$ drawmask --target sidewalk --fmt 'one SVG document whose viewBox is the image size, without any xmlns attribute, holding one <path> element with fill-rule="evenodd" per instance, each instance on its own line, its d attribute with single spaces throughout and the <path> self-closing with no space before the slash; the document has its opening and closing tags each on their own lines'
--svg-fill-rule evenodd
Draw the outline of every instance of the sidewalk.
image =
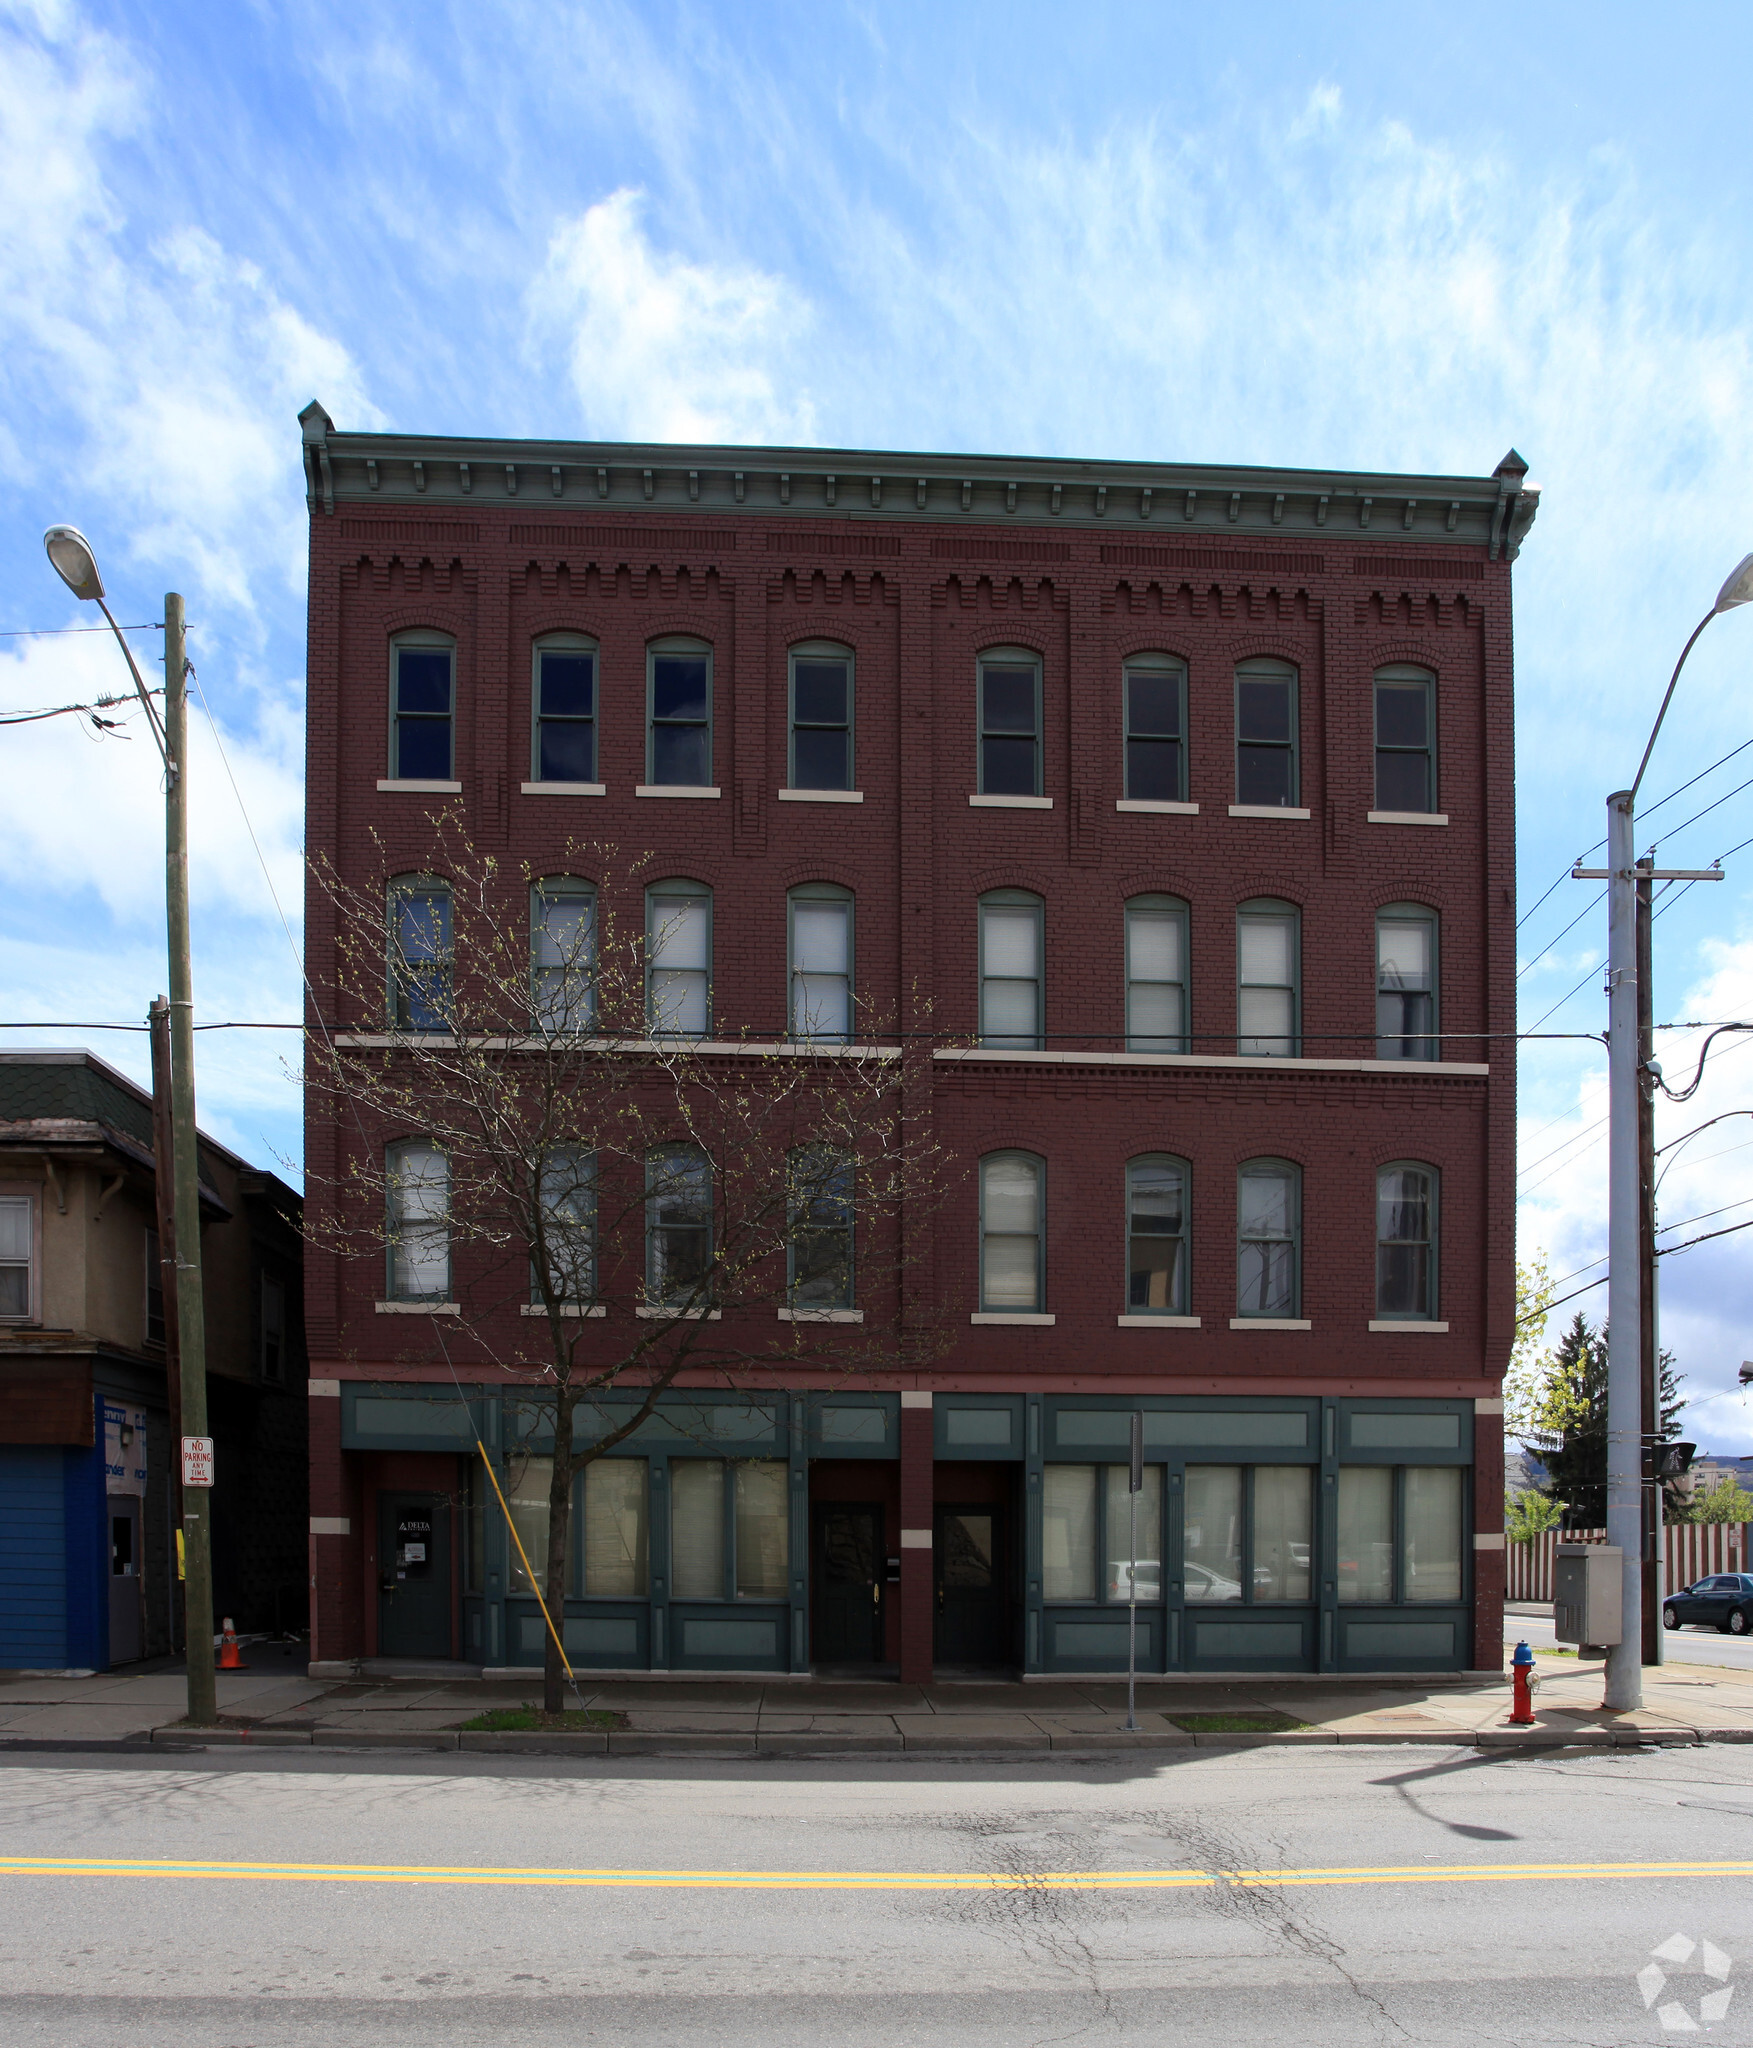
<svg viewBox="0 0 1753 2048">
<path fill-rule="evenodd" d="M 1138 1683 L 1140 1734 L 1124 1733 L 1125 1685 L 1103 1680 L 903 1685 L 853 1682 L 580 1680 L 576 1705 L 615 1713 L 620 1725 L 601 1731 L 482 1731 L 462 1727 L 485 1711 L 539 1703 L 539 1677 L 498 1680 L 421 1677 L 314 1680 L 303 1674 L 301 1646 L 250 1645 L 250 1672 L 219 1675 L 220 1728 L 198 1729 L 184 1725 L 184 1679 L 174 1668 L 82 1678 L 28 1678 L 0 1671 L 0 1750 L 257 1746 L 556 1754 L 805 1756 L 1078 1754 L 1344 1743 L 1530 1748 L 1753 1741 L 1753 1673 L 1710 1667 L 1665 1667 L 1644 1673 L 1645 1708 L 1635 1714 L 1604 1713 L 1600 1664 L 1540 1655 L 1534 1728 L 1510 1727 L 1508 1679 L 1388 1683 L 1355 1676 L 1284 1682 L 1240 1677 L 1152 1679 Z"/>
</svg>

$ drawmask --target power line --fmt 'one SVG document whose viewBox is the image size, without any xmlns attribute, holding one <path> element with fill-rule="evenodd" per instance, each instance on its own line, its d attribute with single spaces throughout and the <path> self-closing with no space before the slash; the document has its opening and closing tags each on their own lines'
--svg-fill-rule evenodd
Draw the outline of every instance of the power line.
<svg viewBox="0 0 1753 2048">
<path fill-rule="evenodd" d="M 53 629 L 7 629 L 0 632 L 0 637 L 50 637 L 67 634 L 108 632 L 112 629 L 107 625 L 101 626 Z M 146 622 L 141 624 L 120 627 L 119 631 L 163 631 L 163 622 Z"/>
</svg>

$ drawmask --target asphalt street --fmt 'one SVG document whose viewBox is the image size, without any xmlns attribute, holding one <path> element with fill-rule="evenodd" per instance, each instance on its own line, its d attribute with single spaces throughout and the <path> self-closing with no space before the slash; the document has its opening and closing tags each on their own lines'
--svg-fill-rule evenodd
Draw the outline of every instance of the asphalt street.
<svg viewBox="0 0 1753 2048">
<path fill-rule="evenodd" d="M 1141 1764 L 581 1761 L 369 1755 L 131 1759 L 40 1754 L 0 1760 L 0 2040 L 51 2048 L 505 2048 L 510 2044 L 920 2044 L 989 2048 L 1099 2043 L 1642 2043 L 1672 2038 L 1659 2016 L 1731 1993 L 1715 2039 L 1753 2040 L 1753 2002 L 1738 2006 L 1733 1968 L 1752 1969 L 1753 1747 L 1492 1759 L 1450 1748 L 1199 1751 Z"/>
<path fill-rule="evenodd" d="M 1674 1631 L 1664 1631 L 1665 1662 L 1680 1664 L 1707 1665 L 1740 1670 L 1753 1670 L 1753 1638 L 1737 1638 L 1710 1627 L 1687 1627 Z M 1505 1643 L 1511 1649 L 1518 1640 L 1526 1639 L 1533 1648 L 1552 1645 L 1555 1640 L 1553 1623 L 1548 1616 L 1509 1613 L 1505 1617 Z"/>
</svg>

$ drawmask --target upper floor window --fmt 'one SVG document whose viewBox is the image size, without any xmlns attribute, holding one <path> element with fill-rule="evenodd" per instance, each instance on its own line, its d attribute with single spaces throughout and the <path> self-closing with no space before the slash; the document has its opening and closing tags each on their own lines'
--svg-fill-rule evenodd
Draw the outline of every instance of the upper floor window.
<svg viewBox="0 0 1753 2048">
<path fill-rule="evenodd" d="M 1275 1160 L 1247 1161 L 1238 1175 L 1238 1315 L 1294 1320 L 1299 1314 L 1300 1286 L 1300 1171 L 1292 1164 Z"/>
<path fill-rule="evenodd" d="M 1285 662 L 1255 658 L 1238 664 L 1235 675 L 1237 750 L 1236 802 L 1248 806 L 1295 807 L 1299 802 L 1297 669 Z"/>
<path fill-rule="evenodd" d="M 1187 1225 L 1188 1168 L 1183 1161 L 1167 1156 L 1146 1156 L 1129 1162 L 1126 1171 L 1128 1262 L 1127 1313 L 1135 1315 L 1184 1315 L 1188 1296 Z"/>
<path fill-rule="evenodd" d="M 805 642 L 793 647 L 790 654 L 790 786 L 797 789 L 848 790 L 854 789 L 853 756 L 854 659 L 850 649 L 828 642 Z"/>
<path fill-rule="evenodd" d="M 712 650 L 706 642 L 681 635 L 652 642 L 648 649 L 649 736 L 648 779 L 652 786 L 706 787 L 712 784 Z"/>
<path fill-rule="evenodd" d="M 259 1332 L 260 1338 L 259 1360 L 260 1374 L 264 1382 L 277 1385 L 284 1383 L 287 1345 L 285 1284 L 278 1275 L 264 1272 L 260 1276 L 259 1310 L 260 1320 Z"/>
<path fill-rule="evenodd" d="M 980 1307 L 983 1312 L 1040 1313 L 1044 1300 L 1043 1194 L 1044 1162 L 1022 1151 L 991 1154 L 981 1162 L 981 1248 Z"/>
<path fill-rule="evenodd" d="M 1437 1176 L 1432 1168 L 1417 1163 L 1392 1165 L 1377 1172 L 1377 1256 L 1376 1315 L 1383 1319 L 1430 1320 L 1436 1316 L 1436 1212 Z"/>
<path fill-rule="evenodd" d="M 694 1145 L 657 1147 L 649 1154 L 647 1170 L 647 1226 L 646 1299 L 653 1307 L 705 1309 L 706 1289 L 713 1261 L 713 1212 L 711 1165 L 705 1153 Z"/>
<path fill-rule="evenodd" d="M 386 1156 L 388 1291 L 390 1300 L 449 1300 L 451 1293 L 450 1223 L 450 1181 L 448 1161 L 443 1151 L 425 1140 L 409 1140 L 389 1146 Z"/>
<path fill-rule="evenodd" d="M 1187 793 L 1186 734 L 1186 668 L 1177 657 L 1145 652 L 1131 657 L 1124 664 L 1125 794 L 1128 799 L 1167 802 L 1185 801 Z"/>
<path fill-rule="evenodd" d="M 853 1163 L 848 1157 L 825 1146 L 796 1147 L 788 1157 L 789 1202 L 788 1291 L 793 1311 L 845 1311 L 853 1308 Z"/>
<path fill-rule="evenodd" d="M 588 881 L 568 876 L 545 877 L 532 886 L 532 1011 L 537 1028 L 550 1034 L 589 1030 L 593 1020 L 594 992 L 595 889 Z"/>
<path fill-rule="evenodd" d="M 453 1025 L 453 903 L 449 884 L 429 878 L 410 876 L 397 878 L 391 885 L 389 912 L 389 975 L 392 1016 L 396 1027 L 412 1032 L 447 1032 Z"/>
<path fill-rule="evenodd" d="M 654 884 L 647 892 L 647 1022 L 654 1035 L 705 1037 L 711 1024 L 712 894 L 705 886 L 679 877 Z"/>
<path fill-rule="evenodd" d="M 391 646 L 391 697 L 390 778 L 398 780 L 452 780 L 454 773 L 453 721 L 455 649 L 451 637 L 434 632 L 416 631 L 397 635 Z"/>
<path fill-rule="evenodd" d="M 1039 897 L 1021 890 L 1001 890 L 982 896 L 979 906 L 980 987 L 980 1041 L 987 1046 L 1014 1049 L 1039 1049 L 1042 1035 L 1042 903 Z"/>
<path fill-rule="evenodd" d="M 1436 953 L 1437 921 L 1434 913 L 1415 905 L 1395 905 L 1378 912 L 1376 927 L 1377 983 L 1376 1006 L 1376 1058 L 1433 1060 L 1439 1057 L 1436 1029 Z"/>
<path fill-rule="evenodd" d="M 542 1273 L 545 1265 L 553 1299 L 562 1306 L 583 1306 L 593 1302 L 595 1291 L 596 1158 L 592 1152 L 581 1147 L 560 1146 L 550 1149 L 543 1158 L 537 1184 L 537 1242 L 531 1246 L 531 1301 L 543 1304 Z"/>
<path fill-rule="evenodd" d="M 1143 894 L 1128 901 L 1125 907 L 1127 1049 L 1135 1052 L 1182 1053 L 1187 1048 L 1187 906 L 1176 897 Z"/>
<path fill-rule="evenodd" d="M 533 708 L 532 777 L 537 781 L 591 783 L 597 779 L 597 643 L 585 635 L 553 634 L 537 642 L 533 654 L 532 704 Z"/>
<path fill-rule="evenodd" d="M 1378 669 L 1374 679 L 1375 758 L 1375 806 L 1378 810 L 1407 813 L 1433 813 L 1437 810 L 1434 749 L 1434 676 L 1427 670 L 1409 664 Z"/>
<path fill-rule="evenodd" d="M 1238 913 L 1238 971 L 1237 1052 L 1242 1057 L 1289 1057 L 1297 1054 L 1299 1042 L 1300 917 L 1293 906 L 1267 898 L 1242 905 Z"/>
<path fill-rule="evenodd" d="M 29 1196 L 0 1196 L 0 1320 L 23 1321 L 31 1319 L 33 1307 L 34 1225 L 33 1201 Z"/>
<path fill-rule="evenodd" d="M 1038 796 L 1041 792 L 1041 668 L 1039 657 L 1026 649 L 1002 648 L 985 651 L 978 661 L 979 735 L 979 792 L 984 794 Z"/>
<path fill-rule="evenodd" d="M 852 929 L 853 901 L 850 892 L 831 884 L 806 884 L 792 891 L 789 900 L 791 970 L 790 991 L 790 1033 L 798 1038 L 846 1042 L 851 1036 Z"/>
</svg>

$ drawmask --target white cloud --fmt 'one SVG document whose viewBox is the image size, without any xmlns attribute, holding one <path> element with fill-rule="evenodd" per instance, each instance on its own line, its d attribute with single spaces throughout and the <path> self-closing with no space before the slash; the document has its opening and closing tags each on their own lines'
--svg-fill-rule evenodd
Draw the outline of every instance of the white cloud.
<svg viewBox="0 0 1753 2048">
<path fill-rule="evenodd" d="M 528 298 L 532 327 L 539 336 L 561 333 L 575 393 L 591 435 L 606 438 L 805 444 L 816 437 L 809 393 L 795 386 L 811 315 L 807 300 L 785 281 L 746 266 L 696 263 L 653 246 L 642 221 L 643 194 L 623 188 L 557 229 Z"/>
</svg>

